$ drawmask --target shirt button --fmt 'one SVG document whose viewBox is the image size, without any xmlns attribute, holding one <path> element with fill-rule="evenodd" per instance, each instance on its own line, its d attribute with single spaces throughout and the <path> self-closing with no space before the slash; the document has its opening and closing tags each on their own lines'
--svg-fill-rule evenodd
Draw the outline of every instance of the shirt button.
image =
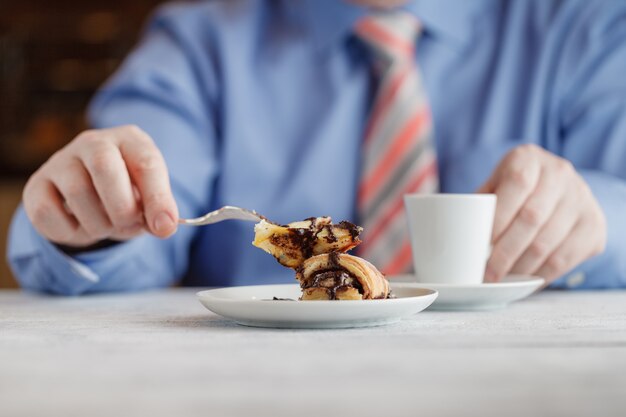
<svg viewBox="0 0 626 417">
<path fill-rule="evenodd" d="M 574 288 L 578 287 L 584 283 L 586 278 L 584 273 L 580 272 L 578 272 L 567 277 L 566 282 L 566 286 L 569 288 Z"/>
</svg>

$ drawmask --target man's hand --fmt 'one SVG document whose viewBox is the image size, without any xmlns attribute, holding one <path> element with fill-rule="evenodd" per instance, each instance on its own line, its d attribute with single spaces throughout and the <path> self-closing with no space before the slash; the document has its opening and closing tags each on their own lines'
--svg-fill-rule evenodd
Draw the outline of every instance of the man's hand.
<svg viewBox="0 0 626 417">
<path fill-rule="evenodd" d="M 607 228 L 604 214 L 585 181 L 576 171 L 570 162 L 533 145 L 523 145 L 511 151 L 501 162 L 492 175 L 477 192 L 484 193 L 495 193 L 498 198 L 492 239 L 493 249 L 486 268 L 485 282 L 499 281 L 506 273 L 534 274 L 544 277 L 549 283 L 587 259 L 604 251 L 607 237 Z"/>
<path fill-rule="evenodd" d="M 83 132 L 65 147 L 56 153 L 37 171 L 31 176 L 24 190 L 23 201 L 26 213 L 39 233 L 52 242 L 75 247 L 85 247 L 105 239 L 124 240 L 132 238 L 146 230 L 159 237 L 167 237 L 176 231 L 178 210 L 170 189 L 168 173 L 163 157 L 149 136 L 134 125 Z"/>
</svg>

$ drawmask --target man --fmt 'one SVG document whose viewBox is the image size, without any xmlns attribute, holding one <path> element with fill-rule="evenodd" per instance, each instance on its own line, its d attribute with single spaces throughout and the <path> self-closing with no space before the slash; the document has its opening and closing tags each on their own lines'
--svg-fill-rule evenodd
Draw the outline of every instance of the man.
<svg viewBox="0 0 626 417">
<path fill-rule="evenodd" d="M 94 129 L 83 133 L 49 159 L 29 180 L 11 231 L 9 258 L 20 283 L 26 288 L 64 294 L 131 290 L 168 285 L 180 279 L 187 285 L 233 285 L 292 281 L 292 274 L 253 246 L 251 223 L 225 222 L 204 228 L 176 227 L 179 216 L 193 217 L 226 204 L 251 208 L 280 223 L 321 215 L 360 222 L 378 235 L 364 237 L 378 266 L 392 274 L 411 266 L 401 255 L 408 245 L 398 204 L 399 191 L 420 192 L 424 182 L 445 192 L 492 192 L 498 195 L 492 252 L 484 279 L 496 282 L 510 272 L 544 275 L 553 287 L 606 288 L 626 286 L 626 163 L 626 4 L 615 1 L 415 1 L 338 0 L 302 1 L 214 1 L 164 7 L 155 17 L 138 47 L 95 99 L 89 113 Z M 420 184 L 413 189 L 401 186 L 402 182 Z M 406 171 L 424 177 L 405 177 Z"/>
</svg>

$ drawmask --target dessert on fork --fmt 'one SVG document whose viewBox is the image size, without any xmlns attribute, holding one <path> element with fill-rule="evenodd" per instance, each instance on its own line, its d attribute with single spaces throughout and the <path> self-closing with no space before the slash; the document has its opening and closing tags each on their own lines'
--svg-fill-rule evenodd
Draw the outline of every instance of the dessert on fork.
<svg viewBox="0 0 626 417">
<path fill-rule="evenodd" d="M 302 291 L 301 300 L 355 300 L 384 299 L 390 297 L 389 284 L 384 276 L 374 265 L 362 258 L 345 253 L 361 243 L 359 236 L 363 229 L 345 220 L 333 225 L 331 217 L 317 217 L 282 225 L 278 225 L 264 219 L 255 225 L 255 238 L 252 244 L 274 256 L 281 265 L 294 269 Z"/>
</svg>

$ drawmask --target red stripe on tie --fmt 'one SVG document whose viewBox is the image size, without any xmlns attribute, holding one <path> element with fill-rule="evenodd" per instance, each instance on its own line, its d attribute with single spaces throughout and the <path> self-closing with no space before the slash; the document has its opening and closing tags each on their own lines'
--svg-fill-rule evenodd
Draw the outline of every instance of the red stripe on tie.
<svg viewBox="0 0 626 417">
<path fill-rule="evenodd" d="M 376 102 L 376 105 L 369 119 L 368 125 L 365 132 L 364 139 L 364 145 L 370 141 L 375 126 L 377 126 L 378 122 L 386 111 L 390 108 L 390 104 L 392 103 L 405 80 L 413 69 L 412 65 L 406 65 L 401 72 L 398 73 L 390 82 L 388 87 Z"/>
<path fill-rule="evenodd" d="M 371 38 L 385 49 L 389 49 L 391 48 L 407 56 L 413 55 L 414 51 L 412 43 L 398 37 L 376 22 L 370 19 L 364 19 L 357 23 L 356 28 L 358 32 Z"/>
<path fill-rule="evenodd" d="M 381 159 L 379 163 L 370 175 L 361 182 L 359 189 L 358 203 L 361 207 L 365 207 L 365 202 L 370 199 L 372 195 L 375 195 L 401 157 L 408 149 L 412 143 L 412 140 L 422 128 L 429 119 L 429 113 L 427 107 L 424 106 L 411 118 L 392 142 L 386 153 Z"/>
<path fill-rule="evenodd" d="M 401 273 L 406 272 L 412 260 L 411 246 L 409 240 L 405 241 L 396 255 L 386 266 L 381 269 L 381 272 L 386 275 L 393 275 Z"/>
<path fill-rule="evenodd" d="M 433 177 L 436 173 L 437 168 L 436 160 L 433 160 L 421 170 L 414 180 L 407 185 L 402 192 L 399 199 L 396 200 L 383 215 L 378 223 L 369 230 L 372 230 L 368 234 L 363 236 L 363 241 L 359 247 L 360 253 L 365 253 L 369 247 L 373 245 L 380 235 L 397 216 L 401 213 L 403 206 L 403 195 L 412 193 L 417 191 L 426 180 Z"/>
</svg>

